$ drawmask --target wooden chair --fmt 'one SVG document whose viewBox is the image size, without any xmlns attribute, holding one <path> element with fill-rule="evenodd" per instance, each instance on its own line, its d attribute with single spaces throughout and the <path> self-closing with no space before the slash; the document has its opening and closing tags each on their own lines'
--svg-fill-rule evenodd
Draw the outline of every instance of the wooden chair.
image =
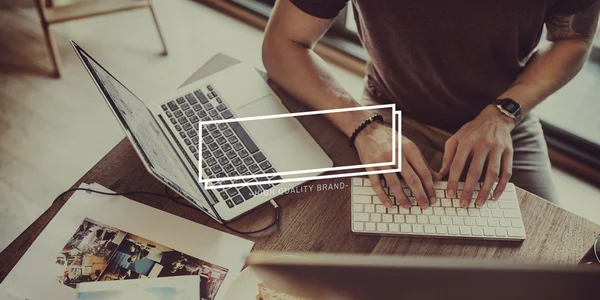
<svg viewBox="0 0 600 300">
<path fill-rule="evenodd" d="M 47 0 L 34 0 L 39 14 L 47 45 L 54 67 L 54 76 L 60 77 L 61 73 L 61 62 L 56 42 L 50 31 L 50 26 L 54 24 L 75 20 L 125 11 L 144 8 L 148 8 L 150 11 L 157 29 L 163 48 L 163 55 L 167 55 L 167 48 L 156 17 L 152 4 L 149 0 L 89 0 L 61 6 L 56 6 L 48 5 Z"/>
</svg>

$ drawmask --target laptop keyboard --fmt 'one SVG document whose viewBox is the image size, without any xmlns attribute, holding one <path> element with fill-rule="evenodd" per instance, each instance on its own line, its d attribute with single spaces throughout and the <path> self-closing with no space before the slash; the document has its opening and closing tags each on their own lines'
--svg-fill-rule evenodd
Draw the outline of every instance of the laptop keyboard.
<svg viewBox="0 0 600 300">
<path fill-rule="evenodd" d="M 199 160 L 199 155 L 202 155 L 202 168 L 205 178 L 219 178 L 250 175 L 276 173 L 270 162 L 241 125 L 237 122 L 204 125 L 202 129 L 203 145 L 203 150 L 200 154 L 198 133 L 200 121 L 207 121 L 227 119 L 235 117 L 215 89 L 210 84 L 196 91 L 162 105 L 162 109 L 171 122 L 189 150 L 195 156 L 196 162 L 194 169 L 198 172 L 196 166 Z M 231 209 L 265 190 L 272 188 L 273 184 L 266 183 L 258 185 L 225 188 L 216 190 Z M 272 180 L 281 180 L 279 176 L 221 181 L 222 184 L 258 182 Z"/>
</svg>

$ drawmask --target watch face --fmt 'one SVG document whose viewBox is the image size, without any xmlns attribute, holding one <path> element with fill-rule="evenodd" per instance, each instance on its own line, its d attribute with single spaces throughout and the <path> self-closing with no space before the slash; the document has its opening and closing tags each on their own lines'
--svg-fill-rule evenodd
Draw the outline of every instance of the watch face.
<svg viewBox="0 0 600 300">
<path fill-rule="evenodd" d="M 520 105 L 514 101 L 510 99 L 504 99 L 501 104 L 502 108 L 506 110 L 508 112 L 512 114 L 513 114 L 517 113 L 520 109 Z"/>
</svg>

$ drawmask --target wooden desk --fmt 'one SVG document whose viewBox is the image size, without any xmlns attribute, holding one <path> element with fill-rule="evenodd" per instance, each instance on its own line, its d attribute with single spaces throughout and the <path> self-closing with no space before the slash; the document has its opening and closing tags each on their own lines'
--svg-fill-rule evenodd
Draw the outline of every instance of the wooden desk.
<svg viewBox="0 0 600 300">
<path fill-rule="evenodd" d="M 523 243 L 438 239 L 357 236 L 350 233 L 350 198 L 349 189 L 316 192 L 316 184 L 343 182 L 349 187 L 350 179 L 333 179 L 306 183 L 315 186 L 312 192 L 285 195 L 276 201 L 282 208 L 282 218 L 278 226 L 260 234 L 241 236 L 256 242 L 254 249 L 272 251 L 304 251 L 335 252 L 395 255 L 440 256 L 567 264 L 576 264 L 589 249 L 600 230 L 600 226 L 575 215 L 523 190 L 518 190 L 527 236 Z M 140 191 L 164 192 L 164 186 L 147 173 L 128 140 L 123 140 L 78 181 L 72 187 L 77 187 L 81 182 L 92 183 L 97 182 L 117 192 Z M 337 165 L 359 164 L 359 160 L 354 150 L 348 147 L 346 138 L 319 116 L 302 118 L 302 123 Z M 0 254 L 0 281 L 2 281 L 40 233 L 67 200 L 63 199 L 52 206 Z M 137 195 L 133 200 L 220 230 L 229 231 L 199 211 L 176 203 L 164 198 Z M 233 222 L 231 226 L 241 230 L 249 230 L 262 227 L 271 221 L 275 211 L 270 205 L 266 205 Z M 304 109 L 293 101 L 281 91 L 277 90 L 290 112 Z M 202 69 L 192 77 L 191 81 L 215 71 L 214 64 Z M 223 61 L 217 65 L 223 67 L 236 62 Z"/>
</svg>

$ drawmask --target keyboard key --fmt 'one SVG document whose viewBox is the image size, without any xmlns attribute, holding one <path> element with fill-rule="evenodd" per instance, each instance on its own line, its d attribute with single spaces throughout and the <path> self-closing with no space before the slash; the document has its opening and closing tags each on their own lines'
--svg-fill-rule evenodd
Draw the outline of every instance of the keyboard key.
<svg viewBox="0 0 600 300">
<path fill-rule="evenodd" d="M 356 195 L 377 195 L 372 187 L 364 187 L 354 186 L 352 189 L 352 193 Z"/>
<path fill-rule="evenodd" d="M 214 98 L 214 95 L 213 94 L 209 92 L 208 94 L 207 92 L 208 99 L 210 99 Z"/>
<path fill-rule="evenodd" d="M 413 206 L 411 209 L 411 214 L 414 215 L 420 215 L 421 213 L 421 208 L 417 206 Z"/>
<path fill-rule="evenodd" d="M 395 224 L 391 223 L 393 224 L 388 224 L 388 228 L 390 232 L 399 232 L 400 230 L 400 226 L 399 224 Z"/>
<path fill-rule="evenodd" d="M 367 213 L 354 213 L 353 218 L 354 216 L 354 221 L 357 221 L 366 222 L 370 221 L 369 214 Z"/>
<path fill-rule="evenodd" d="M 436 233 L 436 229 L 434 225 L 424 225 L 425 233 L 431 234 L 435 234 Z"/>
<path fill-rule="evenodd" d="M 364 207 L 365 208 L 365 212 L 370 213 L 374 213 L 375 211 L 375 205 L 371 204 L 365 204 Z"/>
<path fill-rule="evenodd" d="M 495 230 L 493 228 L 485 227 L 484 229 L 483 227 L 484 235 L 487 236 L 495 236 Z"/>
<path fill-rule="evenodd" d="M 352 186 L 362 186 L 363 181 L 362 178 L 356 178 L 356 177 L 351 179 Z"/>
<path fill-rule="evenodd" d="M 502 218 L 503 216 L 503 214 L 501 210 L 491 210 L 492 214 L 493 217 L 496 218 Z"/>
<path fill-rule="evenodd" d="M 170 122 L 171 120 L 172 124 L 176 124 L 177 122 L 178 121 L 174 118 L 170 118 Z"/>
<path fill-rule="evenodd" d="M 182 97 L 180 97 L 176 99 L 176 101 L 178 104 L 182 104 L 185 103 L 185 99 Z"/>
<path fill-rule="evenodd" d="M 515 219 L 511 219 L 511 223 L 512 227 L 517 228 L 523 228 L 524 226 L 523 227 L 523 222 L 521 220 Z"/>
<path fill-rule="evenodd" d="M 249 153 L 253 154 L 259 150 L 255 143 L 254 143 L 250 137 L 240 124 L 237 122 L 231 122 L 230 126 L 245 146 Z"/>
<path fill-rule="evenodd" d="M 398 214 L 398 206 L 395 205 L 390 208 L 388 208 L 388 213 L 391 214 Z"/>
<path fill-rule="evenodd" d="M 372 223 L 370 222 L 365 224 L 365 230 L 368 231 L 375 231 L 375 223 Z"/>
<path fill-rule="evenodd" d="M 387 210 L 385 206 L 381 205 L 376 205 L 375 208 L 377 213 L 382 214 L 388 213 L 387 212 Z"/>
<path fill-rule="evenodd" d="M 249 187 L 245 186 L 239 189 L 241 194 L 244 198 L 246 200 L 250 199 L 253 195 Z"/>
<path fill-rule="evenodd" d="M 217 93 L 213 91 L 212 93 L 211 93 L 213 97 L 217 97 Z"/>
<path fill-rule="evenodd" d="M 267 161 L 265 161 L 261 163 L 260 164 L 261 169 L 265 170 L 271 168 L 271 164 Z"/>
<path fill-rule="evenodd" d="M 356 212 L 362 212 L 364 211 L 363 207 L 364 208 L 363 204 L 354 204 L 353 207 L 353 211 Z"/>
<path fill-rule="evenodd" d="M 190 108 L 189 104 L 185 103 L 181 105 L 180 108 L 185 111 L 186 111 L 187 114 L 187 111 L 185 110 L 189 110 L 190 111 L 190 115 L 195 113 L 193 112 L 195 111 L 190 110 Z"/>
<path fill-rule="evenodd" d="M 213 118 L 217 116 L 218 112 L 215 110 L 210 110 L 208 113 L 210 117 L 214 117 Z"/>
<path fill-rule="evenodd" d="M 520 214 L 518 210 L 504 210 L 504 216 L 505 218 L 516 219 L 520 218 Z"/>
<path fill-rule="evenodd" d="M 432 224 L 436 225 L 441 223 L 441 219 L 440 216 L 430 216 L 429 218 L 429 222 Z"/>
<path fill-rule="evenodd" d="M 521 228 L 509 228 L 511 229 L 507 229 L 507 235 L 510 237 L 524 237 L 525 235 L 525 233 L 523 229 Z"/>
<path fill-rule="evenodd" d="M 261 170 L 260 169 L 259 166 L 255 165 L 257 164 L 253 164 L 249 166 L 249 168 L 250 172 L 255 174 L 256 173 Z M 236 152 L 232 151 L 230 152 L 234 153 Z"/>
<path fill-rule="evenodd" d="M 483 229 L 478 227 L 472 227 L 471 229 L 473 237 L 474 236 L 482 236 L 483 234 Z"/>
<path fill-rule="evenodd" d="M 458 235 L 460 234 L 459 227 L 455 226 L 448 226 L 447 229 L 448 229 L 448 233 L 452 235 Z"/>
<path fill-rule="evenodd" d="M 373 213 L 370 214 L 371 221 L 376 222 L 381 222 L 381 214 Z"/>
<path fill-rule="evenodd" d="M 462 207 L 460 205 L 460 199 L 453 199 L 452 201 L 452 205 L 454 208 L 458 208 Z"/>
<path fill-rule="evenodd" d="M 168 109 L 167 105 L 163 104 L 162 106 L 161 104 L 161 108 L 164 110 L 162 111 L 167 111 Z"/>
<path fill-rule="evenodd" d="M 423 225 L 417 224 L 413 224 L 412 229 L 413 233 L 424 233 L 424 229 Z"/>
<path fill-rule="evenodd" d="M 233 159 L 233 158 L 237 157 L 237 155 L 235 151 L 231 150 L 227 152 L 227 156 L 229 159 Z"/>
<path fill-rule="evenodd" d="M 510 220 L 506 219 L 501 219 L 499 220 L 500 226 L 501 227 L 507 228 L 511 227 L 511 225 Z"/>
<path fill-rule="evenodd" d="M 246 150 L 242 150 L 238 152 L 239 156 L 242 158 L 244 158 L 248 156 L 249 154 Z"/>
<path fill-rule="evenodd" d="M 469 215 L 467 209 L 463 208 L 457 208 L 456 211 L 457 211 L 457 215 L 460 216 L 467 216 Z"/>
<path fill-rule="evenodd" d="M 438 189 L 435 190 L 436 198 L 443 198 L 447 195 L 445 195 L 445 191 L 443 190 L 436 190 Z"/>
<path fill-rule="evenodd" d="M 453 222 L 453 225 L 464 225 L 464 221 L 462 217 L 454 217 L 452 218 Z"/>
<path fill-rule="evenodd" d="M 441 223 L 444 225 L 451 225 L 452 223 L 452 218 L 447 216 L 442 216 L 441 219 Z"/>
<path fill-rule="evenodd" d="M 404 215 L 394 215 L 394 222 L 397 223 L 405 223 L 405 219 Z"/>
<path fill-rule="evenodd" d="M 177 111 L 175 111 L 173 115 L 177 118 L 181 117 L 182 115 L 183 117 L 183 112 L 179 110 Z"/>
<path fill-rule="evenodd" d="M 460 229 L 460 234 L 463 235 L 471 235 L 471 228 L 469 227 L 461 226 Z"/>
<path fill-rule="evenodd" d="M 377 231 L 380 232 L 386 232 L 388 231 L 388 227 L 387 225 L 389 224 L 383 223 L 377 223 Z"/>
<path fill-rule="evenodd" d="M 353 230 L 356 231 L 364 231 L 364 223 L 360 222 L 353 222 Z"/>
<path fill-rule="evenodd" d="M 469 217 L 465 217 L 464 220 L 465 225 L 470 226 L 475 226 L 476 224 L 475 218 Z"/>
<path fill-rule="evenodd" d="M 422 213 L 425 215 L 433 215 L 433 209 L 432 207 L 428 207 L 427 209 L 422 210 Z"/>
<path fill-rule="evenodd" d="M 445 212 L 444 208 L 440 207 L 435 207 L 433 208 L 434 214 L 434 215 L 441 216 L 445 214 Z"/>
<path fill-rule="evenodd" d="M 236 196 L 234 196 L 232 200 L 233 200 L 234 203 L 239 205 L 240 204 L 245 200 L 241 197 L 243 196 L 238 195 Z"/>
<path fill-rule="evenodd" d="M 228 110 L 224 110 L 226 111 L 222 111 L 221 114 L 222 115 L 224 119 L 228 119 L 233 117 L 233 114 Z"/>
<path fill-rule="evenodd" d="M 488 226 L 491 227 L 499 227 L 499 223 L 498 219 L 488 219 Z"/>
<path fill-rule="evenodd" d="M 417 219 L 415 215 L 406 215 L 405 217 L 406 223 L 413 224 L 417 223 Z"/>
<path fill-rule="evenodd" d="M 441 205 L 444 207 L 452 207 L 452 200 L 450 199 L 444 198 L 442 199 L 441 200 Z"/>
<path fill-rule="evenodd" d="M 495 228 L 495 230 L 496 236 L 501 237 L 506 237 L 507 235 L 507 229 L 503 228 Z"/>
<path fill-rule="evenodd" d="M 423 215 L 419 215 L 418 217 L 417 215 L 417 222 L 420 224 L 427 224 L 429 222 L 429 218 L 427 216 Z"/>
<path fill-rule="evenodd" d="M 233 208 L 234 205 L 232 201 L 231 200 L 227 200 L 226 203 L 229 208 Z"/>
<path fill-rule="evenodd" d="M 436 228 L 436 232 L 439 234 L 446 234 L 448 233 L 447 226 L 441 225 L 437 225 Z"/>
<path fill-rule="evenodd" d="M 412 226 L 409 224 L 401 224 L 400 227 L 401 232 L 404 233 L 411 233 L 412 231 Z"/>
<path fill-rule="evenodd" d="M 476 224 L 477 226 L 484 227 L 488 225 L 487 219 L 483 218 L 476 218 Z"/>
<path fill-rule="evenodd" d="M 409 209 L 402 207 L 397 208 L 399 209 L 399 214 L 401 214 L 405 215 L 410 214 L 410 209 Z"/>
<path fill-rule="evenodd" d="M 219 111 L 222 111 L 228 108 L 223 104 L 218 104 L 220 105 L 217 105 L 216 109 Z"/>
<path fill-rule="evenodd" d="M 446 207 L 448 208 L 445 208 L 446 215 L 451 216 L 455 216 L 457 215 L 456 212 L 455 208 L 451 207 Z"/>
<path fill-rule="evenodd" d="M 469 208 L 468 211 L 470 216 L 474 217 L 478 217 L 480 216 L 480 212 L 479 209 L 473 208 Z"/>
</svg>

